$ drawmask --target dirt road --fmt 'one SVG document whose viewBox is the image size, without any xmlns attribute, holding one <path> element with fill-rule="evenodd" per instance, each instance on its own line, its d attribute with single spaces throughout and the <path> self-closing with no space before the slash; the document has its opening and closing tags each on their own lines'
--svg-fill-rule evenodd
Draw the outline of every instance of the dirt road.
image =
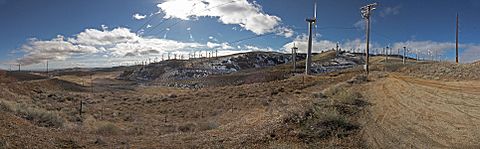
<svg viewBox="0 0 480 149">
<path fill-rule="evenodd" d="M 372 104 L 371 109 L 371 119 L 368 123 L 364 131 L 364 135 L 371 147 L 376 148 L 480 148 L 480 82 L 476 81 L 460 82 L 445 82 L 425 80 L 399 75 L 392 75 L 375 81 L 367 85 L 365 94 Z"/>
</svg>

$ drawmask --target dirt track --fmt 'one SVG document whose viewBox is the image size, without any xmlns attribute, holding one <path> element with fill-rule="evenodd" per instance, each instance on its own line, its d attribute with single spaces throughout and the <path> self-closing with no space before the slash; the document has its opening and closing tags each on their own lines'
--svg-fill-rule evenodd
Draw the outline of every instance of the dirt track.
<svg viewBox="0 0 480 149">
<path fill-rule="evenodd" d="M 371 83 L 366 86 L 366 95 L 372 104 L 371 111 L 372 116 L 364 131 L 365 138 L 373 148 L 480 148 L 480 106 L 480 82 L 469 81 L 467 82 L 444 82 L 424 80 L 398 75 L 390 75 L 389 77 L 383 78 Z"/>
</svg>

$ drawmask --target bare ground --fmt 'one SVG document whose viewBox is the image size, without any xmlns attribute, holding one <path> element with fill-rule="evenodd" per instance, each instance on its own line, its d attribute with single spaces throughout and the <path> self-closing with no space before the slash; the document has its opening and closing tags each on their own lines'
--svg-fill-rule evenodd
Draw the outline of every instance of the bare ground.
<svg viewBox="0 0 480 149">
<path fill-rule="evenodd" d="M 365 86 L 366 91 L 365 96 L 373 105 L 371 108 L 371 121 L 368 122 L 363 132 L 365 137 L 372 148 L 480 148 L 480 130 L 480 90 L 480 82 L 476 81 L 446 82 L 427 80 L 404 76 L 399 74 L 392 74 L 385 78 L 381 78 Z"/>
</svg>

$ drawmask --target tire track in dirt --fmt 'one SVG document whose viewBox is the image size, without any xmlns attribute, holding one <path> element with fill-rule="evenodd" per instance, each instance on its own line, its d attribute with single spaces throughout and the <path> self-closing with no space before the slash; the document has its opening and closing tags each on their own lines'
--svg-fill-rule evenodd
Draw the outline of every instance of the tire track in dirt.
<svg viewBox="0 0 480 149">
<path fill-rule="evenodd" d="M 475 105 L 480 105 L 480 82 L 444 82 L 425 80 L 397 75 L 392 75 L 386 78 L 380 79 L 365 86 L 365 95 L 373 105 L 370 110 L 373 120 L 368 123 L 365 127 L 365 137 L 368 143 L 374 148 L 480 148 L 480 130 L 478 124 L 480 124 L 480 107 Z"/>
</svg>

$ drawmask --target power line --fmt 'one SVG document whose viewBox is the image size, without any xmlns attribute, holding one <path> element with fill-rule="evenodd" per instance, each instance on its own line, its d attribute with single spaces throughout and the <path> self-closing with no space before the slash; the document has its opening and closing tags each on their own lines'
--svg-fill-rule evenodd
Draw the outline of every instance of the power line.
<svg viewBox="0 0 480 149">
<path fill-rule="evenodd" d="M 232 44 L 238 43 L 240 42 L 254 39 L 268 36 L 272 35 L 277 34 L 276 32 L 273 32 L 269 33 L 260 35 L 256 35 L 248 37 L 243 38 L 236 40 L 228 42 L 229 43 L 234 43 Z M 326 29 L 335 29 L 346 30 L 350 30 L 359 29 L 355 27 L 318 27 L 320 28 L 316 28 L 321 30 Z M 293 30 L 295 31 L 304 30 L 307 28 L 294 28 Z"/>
<path fill-rule="evenodd" d="M 227 43 L 234 44 L 244 41 L 258 38 L 268 36 L 275 34 L 277 33 L 274 32 L 269 33 L 260 35 L 256 35 L 254 36 L 248 37 L 233 41 Z"/>
<path fill-rule="evenodd" d="M 162 21 L 157 24 L 158 25 L 153 26 L 150 30 L 145 32 L 144 34 L 147 34 L 153 31 L 158 27 L 166 22 L 170 20 L 171 19 L 162 19 Z"/>
<path fill-rule="evenodd" d="M 155 15 L 156 16 L 160 13 L 155 13 L 154 15 L 150 16 L 150 18 L 142 25 L 134 32 L 136 33 L 142 29 L 148 24 L 152 21 L 154 20 L 152 19 L 155 19 Z"/>
</svg>

